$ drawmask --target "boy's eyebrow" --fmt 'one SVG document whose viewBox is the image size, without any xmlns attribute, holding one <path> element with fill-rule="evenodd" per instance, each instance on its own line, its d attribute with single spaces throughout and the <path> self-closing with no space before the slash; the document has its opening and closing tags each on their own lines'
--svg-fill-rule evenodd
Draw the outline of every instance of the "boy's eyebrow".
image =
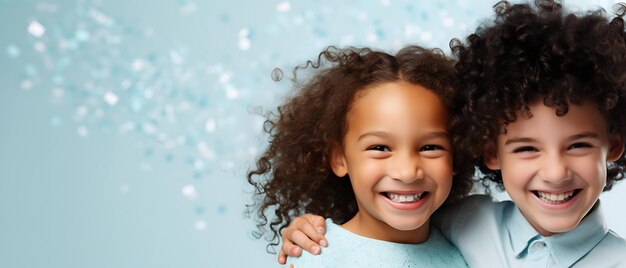
<svg viewBox="0 0 626 268">
<path fill-rule="evenodd" d="M 583 132 L 585 133 L 576 134 L 569 137 L 568 138 L 569 141 L 576 140 L 586 138 L 599 138 L 598 134 L 594 132 Z M 522 137 L 520 138 L 515 138 L 509 139 L 505 142 L 505 146 L 513 143 L 531 143 L 536 142 L 536 140 L 532 138 Z"/>
<path fill-rule="evenodd" d="M 597 133 L 593 132 L 585 132 L 583 133 L 582 133 L 570 136 L 569 139 L 570 140 L 574 140 L 586 138 L 599 138 L 599 136 Z"/>
<path fill-rule="evenodd" d="M 503 145 L 508 145 L 514 143 L 531 143 L 536 142 L 536 140 L 531 138 L 523 137 L 519 138 L 513 138 L 506 140 L 505 144 Z"/>
<path fill-rule="evenodd" d="M 369 136 L 373 136 L 381 138 L 386 138 L 392 136 L 389 133 L 381 131 L 370 131 L 372 132 L 367 132 L 359 136 L 358 140 L 360 141 L 360 140 L 365 138 Z M 447 132 L 443 131 L 434 131 L 427 134 L 422 137 L 424 139 L 439 137 L 449 138 L 449 134 Z"/>
</svg>

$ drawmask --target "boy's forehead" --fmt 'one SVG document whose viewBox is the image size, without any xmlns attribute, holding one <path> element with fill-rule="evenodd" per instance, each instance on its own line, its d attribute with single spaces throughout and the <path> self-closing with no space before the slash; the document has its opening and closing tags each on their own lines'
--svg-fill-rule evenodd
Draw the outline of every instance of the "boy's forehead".
<svg viewBox="0 0 626 268">
<path fill-rule="evenodd" d="M 552 135 L 573 133 L 594 132 L 604 133 L 607 129 L 607 123 L 598 106 L 592 101 L 586 101 L 579 104 L 568 103 L 568 108 L 566 114 L 558 114 L 556 106 L 549 106 L 540 101 L 536 101 L 527 106 L 528 109 L 521 109 L 516 112 L 516 117 L 514 121 L 509 123 L 501 122 L 502 133 L 508 136 L 516 134 L 541 134 Z"/>
</svg>

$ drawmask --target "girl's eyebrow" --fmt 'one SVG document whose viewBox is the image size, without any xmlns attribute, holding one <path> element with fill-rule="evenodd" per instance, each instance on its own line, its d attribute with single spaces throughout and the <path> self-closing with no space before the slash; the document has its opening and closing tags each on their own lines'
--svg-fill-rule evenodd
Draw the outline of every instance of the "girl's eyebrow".
<svg viewBox="0 0 626 268">
<path fill-rule="evenodd" d="M 369 131 L 371 132 L 367 132 L 359 136 L 358 141 L 359 141 L 369 136 L 372 136 L 382 138 L 386 138 L 390 136 L 390 134 L 386 132 L 380 131 Z"/>
<path fill-rule="evenodd" d="M 386 138 L 394 136 L 389 133 L 381 131 L 370 131 L 372 132 L 367 132 L 359 136 L 358 140 L 360 141 L 361 140 L 369 136 L 372 136 L 382 138 Z M 443 131 L 433 131 L 423 136 L 422 139 L 427 139 L 434 138 L 438 137 L 449 138 L 449 134 L 447 132 Z"/>
<path fill-rule="evenodd" d="M 449 138 L 450 136 L 448 132 L 442 131 L 433 131 L 423 136 L 422 139 L 427 139 L 440 137 L 445 138 Z"/>
</svg>

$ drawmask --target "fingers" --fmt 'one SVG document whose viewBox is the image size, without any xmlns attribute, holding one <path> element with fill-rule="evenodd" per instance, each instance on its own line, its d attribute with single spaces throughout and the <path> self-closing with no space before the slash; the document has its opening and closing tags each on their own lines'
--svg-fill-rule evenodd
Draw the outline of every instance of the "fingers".
<svg viewBox="0 0 626 268">
<path fill-rule="evenodd" d="M 283 239 L 281 249 L 278 255 L 278 262 L 282 264 L 286 263 L 287 256 L 291 256 L 296 257 L 301 255 L 303 249 L 314 255 L 320 254 L 321 250 L 320 246 L 326 247 L 328 243 L 323 234 L 324 234 L 326 225 L 324 218 L 320 216 L 309 214 L 307 214 L 297 218 L 286 228 L 282 230 L 281 234 Z"/>
<path fill-rule="evenodd" d="M 326 221 L 323 217 L 317 215 L 311 214 L 306 214 L 301 217 L 305 219 L 322 234 L 324 234 L 325 233 Z M 297 221 L 300 218 L 296 218 Z"/>
<path fill-rule="evenodd" d="M 312 242 L 318 245 L 326 247 L 327 243 L 324 236 L 325 226 L 325 221 L 320 216 L 314 216 L 321 219 L 321 224 L 320 221 L 314 218 L 310 218 L 305 221 L 296 223 L 294 221 L 294 227 L 298 227 L 296 231 L 299 231 L 306 237 L 303 237 L 295 232 L 292 232 L 292 242 L 297 245 L 301 246 L 308 251 L 312 253 L 307 246 Z"/>
<path fill-rule="evenodd" d="M 312 240 L 317 241 L 321 246 L 325 247 L 327 246 L 327 242 L 324 237 L 325 232 L 326 222 L 324 218 L 323 217 L 311 214 L 307 214 L 305 215 L 304 215 L 318 232 L 321 236 L 320 238 L 319 238 L 312 234 Z M 308 235 L 308 232 L 304 232 L 307 233 Z"/>
<path fill-rule="evenodd" d="M 286 257 L 288 256 L 297 257 L 301 255 L 302 254 L 302 250 L 300 246 L 294 245 L 291 241 L 285 237 L 287 236 L 283 236 L 283 241 L 280 252 L 279 253 L 279 264 L 281 261 L 281 257 L 284 257 L 286 263 Z"/>
<path fill-rule="evenodd" d="M 318 255 L 321 251 L 319 244 L 314 241 L 304 233 L 301 231 L 295 231 L 291 233 L 291 237 L 290 237 L 294 244 L 295 244 L 294 247 L 302 247 L 302 249 L 306 250 L 310 253 L 314 255 Z M 287 251 L 288 256 L 292 251 L 296 250 L 292 248 L 291 251 Z"/>
<path fill-rule="evenodd" d="M 286 260 L 287 256 L 282 248 L 281 249 L 278 254 L 278 263 L 282 265 L 286 264 Z"/>
</svg>

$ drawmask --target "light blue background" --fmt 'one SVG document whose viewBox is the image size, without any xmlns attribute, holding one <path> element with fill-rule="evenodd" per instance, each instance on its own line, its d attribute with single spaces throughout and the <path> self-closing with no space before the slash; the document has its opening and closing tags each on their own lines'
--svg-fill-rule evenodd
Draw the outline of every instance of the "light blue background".
<svg viewBox="0 0 626 268">
<path fill-rule="evenodd" d="M 274 108 L 289 87 L 288 78 L 276 84 L 269 75 L 276 66 L 283 69 L 287 78 L 292 67 L 315 57 L 320 50 L 328 45 L 374 46 L 392 51 L 411 42 L 443 48 L 447 53 L 450 38 L 464 36 L 476 27 L 479 18 L 491 17 L 493 1 L 480 0 L 430 1 L 387 0 L 379 1 L 214 1 L 170 0 L 144 1 L 129 0 L 23 1 L 0 0 L 0 267 L 275 267 L 275 256 L 265 253 L 265 241 L 252 239 L 253 222 L 244 217 L 244 205 L 251 199 L 244 175 L 267 140 L 261 132 L 262 117 L 257 113 Z M 626 202 L 626 187 L 623 183 L 602 197 L 610 226 L 619 233 L 626 234 L 626 219 L 620 206 Z M 580 1 L 567 1 L 568 6 L 583 9 L 600 6 L 611 10 L 612 1 Z"/>
</svg>

